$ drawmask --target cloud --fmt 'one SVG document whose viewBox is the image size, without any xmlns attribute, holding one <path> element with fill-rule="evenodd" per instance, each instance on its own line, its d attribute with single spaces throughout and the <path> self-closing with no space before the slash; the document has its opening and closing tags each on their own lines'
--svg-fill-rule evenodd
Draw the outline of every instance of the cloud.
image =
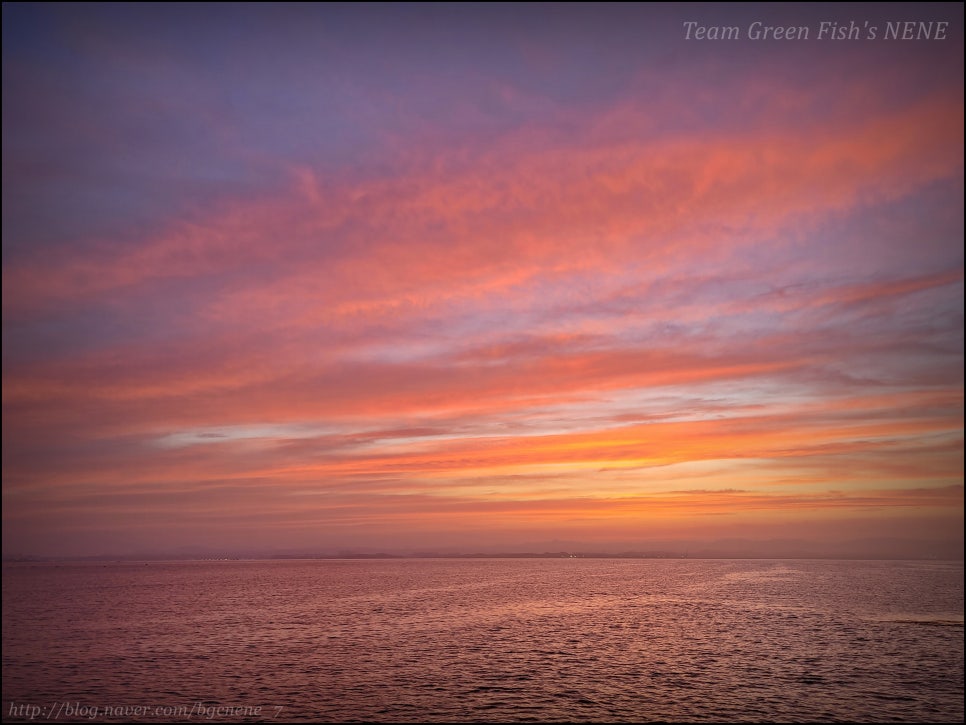
<svg viewBox="0 0 966 725">
<path fill-rule="evenodd" d="M 930 54 L 903 59 L 877 46 L 866 55 L 850 48 L 805 68 L 786 56 L 749 64 L 746 48 L 653 66 L 624 39 L 619 57 L 640 61 L 597 88 L 553 42 L 501 34 L 505 58 L 481 41 L 468 44 L 459 62 L 469 75 L 422 75 L 433 55 L 406 40 L 396 67 L 381 56 L 368 59 L 329 34 L 313 58 L 324 74 L 299 65 L 291 47 L 264 69 L 247 57 L 250 84 L 164 23 L 143 48 L 122 31 L 142 27 L 148 16 L 132 12 L 121 18 L 72 19 L 60 38 L 79 58 L 69 70 L 58 57 L 5 59 L 5 209 L 3 283 L 4 514 L 19 523 L 76 512 L 85 532 L 112 520 L 160 521 L 181 506 L 228 529 L 235 525 L 394 525 L 400 530 L 448 515 L 544 522 L 641 521 L 800 512 L 962 510 L 948 487 L 962 477 L 962 133 L 962 90 Z M 275 41 L 255 33 L 262 56 Z M 303 53 L 308 34 L 291 40 Z"/>
</svg>

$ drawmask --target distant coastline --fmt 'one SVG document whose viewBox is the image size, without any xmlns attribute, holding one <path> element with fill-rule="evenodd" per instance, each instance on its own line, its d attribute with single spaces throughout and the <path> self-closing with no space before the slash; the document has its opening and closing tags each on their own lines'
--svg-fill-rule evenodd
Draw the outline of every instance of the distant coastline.
<svg viewBox="0 0 966 725">
<path fill-rule="evenodd" d="M 392 553 L 386 552 L 368 553 L 364 552 L 269 554 L 192 555 L 188 554 L 60 556 L 6 556 L 1 559 L 4 564 L 29 563 L 136 563 L 189 562 L 304 561 L 448 559 L 457 560 L 554 559 L 699 560 L 815 560 L 850 561 L 964 561 L 963 556 L 875 556 L 827 555 L 811 554 L 766 556 L 750 554 L 702 552 L 694 554 L 670 552 L 628 552 L 618 553 L 596 552 L 560 552 L 455 553 L 445 552 Z"/>
</svg>

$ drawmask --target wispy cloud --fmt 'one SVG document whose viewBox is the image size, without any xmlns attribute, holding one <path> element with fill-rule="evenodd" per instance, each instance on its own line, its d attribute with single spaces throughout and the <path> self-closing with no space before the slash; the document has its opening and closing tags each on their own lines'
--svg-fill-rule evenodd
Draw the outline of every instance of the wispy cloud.
<svg viewBox="0 0 966 725">
<path fill-rule="evenodd" d="M 337 545 L 322 529 L 333 525 L 354 543 L 380 528 L 414 540 L 447 517 L 485 535 L 532 527 L 565 536 L 569 525 L 596 541 L 679 522 L 736 517 L 763 530 L 787 519 L 827 522 L 842 512 L 895 522 L 924 512 L 962 522 L 963 97 L 944 46 L 907 51 L 840 49 L 803 68 L 795 51 L 764 50 L 759 63 L 706 47 L 688 59 L 667 37 L 646 53 L 626 43 L 580 72 L 557 38 L 584 31 L 558 26 L 528 38 L 488 14 L 486 22 L 507 52 L 498 58 L 458 17 L 445 20 L 464 52 L 429 32 L 425 53 L 401 39 L 397 65 L 384 52 L 365 58 L 330 30 L 313 49 L 286 10 L 274 20 L 292 31 L 289 49 L 255 25 L 239 31 L 270 64 L 262 70 L 199 9 L 209 51 L 166 21 L 146 44 L 132 42 L 154 10 L 86 17 L 51 8 L 37 11 L 38 49 L 55 37 L 65 51 L 5 50 L 3 318 L 4 491 L 5 549 L 92 550 L 129 537 L 129 521 L 153 528 L 181 511 L 180 538 L 237 543 L 236 529 L 257 527 L 261 543 Z M 451 52 L 459 58 L 454 76 L 440 69 Z M 338 21 L 359 29 L 352 12 Z"/>
</svg>

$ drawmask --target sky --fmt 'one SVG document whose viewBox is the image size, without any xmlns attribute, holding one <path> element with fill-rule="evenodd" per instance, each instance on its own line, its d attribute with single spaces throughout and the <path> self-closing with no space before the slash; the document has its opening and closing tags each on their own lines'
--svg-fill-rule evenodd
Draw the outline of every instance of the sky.
<svg viewBox="0 0 966 725">
<path fill-rule="evenodd" d="M 73 556 L 219 552 L 458 551 L 699 549 L 739 541 L 762 557 L 787 551 L 782 540 L 818 553 L 887 555 L 963 556 L 963 10 L 961 4 L 797 5 L 303 5 L 3 4 L 3 19 L 3 475 L 3 556 Z M 766 26 L 804 28 L 805 38 L 757 38 Z M 854 31 L 858 39 L 820 36 L 823 20 Z M 915 21 L 912 39 L 886 32 L 900 21 Z M 733 38 L 711 40 L 715 28 L 736 28 Z"/>
</svg>

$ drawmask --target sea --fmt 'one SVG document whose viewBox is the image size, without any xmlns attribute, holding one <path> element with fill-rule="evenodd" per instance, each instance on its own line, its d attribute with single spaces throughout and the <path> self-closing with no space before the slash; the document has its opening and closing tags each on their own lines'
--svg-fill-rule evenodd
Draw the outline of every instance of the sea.
<svg viewBox="0 0 966 725">
<path fill-rule="evenodd" d="M 3 721 L 142 722 L 962 722 L 964 713 L 963 562 L 928 561 L 738 560 L 558 558 L 444 559 L 8 563 L 3 566 L 2 633 Z"/>
</svg>

